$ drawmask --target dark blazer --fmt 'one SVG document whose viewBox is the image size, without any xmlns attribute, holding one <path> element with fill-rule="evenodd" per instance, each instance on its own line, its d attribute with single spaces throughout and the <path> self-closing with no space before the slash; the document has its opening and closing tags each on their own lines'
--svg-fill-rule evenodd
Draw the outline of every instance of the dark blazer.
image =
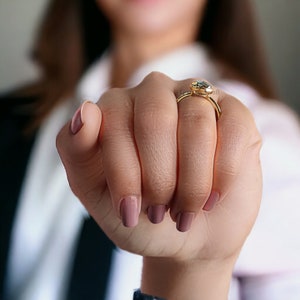
<svg viewBox="0 0 300 300">
<path fill-rule="evenodd" d="M 5 277 L 12 229 L 20 191 L 25 173 L 28 160 L 35 138 L 35 133 L 28 134 L 24 134 L 24 130 L 27 126 L 31 118 L 31 105 L 39 98 L 35 97 L 18 97 L 10 95 L 0 97 L 0 299 L 4 299 L 4 291 Z M 68 289 L 68 295 L 66 299 L 75 300 L 87 299 L 91 300 L 96 299 L 104 299 L 109 271 L 110 269 L 112 250 L 114 246 L 97 225 L 94 220 L 90 218 L 84 222 L 77 248 L 71 276 Z"/>
</svg>

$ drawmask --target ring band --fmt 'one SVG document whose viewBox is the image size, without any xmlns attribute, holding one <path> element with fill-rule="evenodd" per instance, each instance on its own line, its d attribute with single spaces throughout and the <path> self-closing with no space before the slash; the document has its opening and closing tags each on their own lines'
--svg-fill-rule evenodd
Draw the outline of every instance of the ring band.
<svg viewBox="0 0 300 300">
<path fill-rule="evenodd" d="M 212 86 L 208 82 L 204 81 L 196 80 L 191 83 L 190 87 L 190 91 L 185 92 L 180 95 L 176 100 L 177 104 L 178 103 L 184 99 L 191 96 L 197 96 L 202 97 L 209 101 L 212 105 L 215 110 L 217 119 L 217 121 L 220 117 L 222 112 L 220 107 L 216 101 L 210 96 L 213 92 L 214 90 Z"/>
</svg>

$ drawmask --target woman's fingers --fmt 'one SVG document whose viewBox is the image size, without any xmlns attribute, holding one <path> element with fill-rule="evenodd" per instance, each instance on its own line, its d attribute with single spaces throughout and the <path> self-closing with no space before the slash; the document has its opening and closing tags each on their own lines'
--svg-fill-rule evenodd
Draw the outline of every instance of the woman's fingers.
<svg viewBox="0 0 300 300">
<path fill-rule="evenodd" d="M 171 212 L 172 219 L 177 222 L 177 229 L 181 231 L 187 231 L 190 227 L 193 220 L 198 212 L 202 207 L 210 194 L 213 178 L 213 167 L 216 142 L 216 122 L 215 111 L 209 102 L 202 97 L 192 95 L 187 97 L 178 103 L 178 179 L 175 200 Z M 178 89 L 175 93 L 180 95 L 184 92 L 189 90 L 189 86 L 192 80 L 187 80 L 179 83 Z"/>
<path fill-rule="evenodd" d="M 138 156 L 138 150 L 136 147 L 133 126 L 133 103 L 128 94 L 128 90 L 122 89 L 112 89 L 100 98 L 99 105 L 103 114 L 103 122 L 100 135 L 100 140 L 104 171 L 113 205 L 117 215 L 122 219 L 123 224 L 127 227 L 133 227 L 137 225 L 141 207 L 141 175 L 140 164 Z"/>
<path fill-rule="evenodd" d="M 138 86 L 132 89 L 113 89 L 103 95 L 100 100 L 99 105 L 103 114 L 103 122 L 100 137 L 100 142 L 102 151 L 104 171 L 115 209 L 122 219 L 125 226 L 132 227 L 137 225 L 140 211 L 146 212 L 151 223 L 160 223 L 163 219 L 168 204 L 174 193 L 176 182 L 176 154 L 177 109 L 174 95 L 172 91 L 174 82 L 169 78 L 159 73 L 152 73 Z"/>
<path fill-rule="evenodd" d="M 253 157 L 253 155 L 257 157 L 257 162 L 259 159 L 259 153 L 261 146 L 261 137 L 255 125 L 255 123 L 251 113 L 240 101 L 220 90 L 216 90 L 217 97 L 222 110 L 222 115 L 218 122 L 217 133 L 217 147 L 215 157 L 213 183 L 211 194 L 204 208 L 206 210 L 211 210 L 216 203 L 224 198 L 234 184 L 237 177 L 243 170 L 241 169 L 244 161 Z"/>
<path fill-rule="evenodd" d="M 217 121 L 214 108 L 208 100 L 202 97 L 191 95 L 176 104 L 176 97 L 189 90 L 190 80 L 176 82 L 161 73 L 151 73 L 137 87 L 130 89 L 113 89 L 104 94 L 97 105 L 90 103 L 83 104 L 71 122 L 62 129 L 57 139 L 57 146 L 66 169 L 71 188 L 82 201 L 92 215 L 98 202 L 105 198 L 109 205 L 114 208 L 115 214 L 121 218 L 124 225 L 131 228 L 138 224 L 140 212 L 145 213 L 153 224 L 162 222 L 166 210 L 170 207 L 170 213 L 179 231 L 188 231 L 195 217 L 201 217 L 200 210 L 210 211 L 219 200 L 223 200 L 241 171 L 242 163 L 252 149 L 257 155 L 260 147 L 260 138 L 250 112 L 236 99 L 216 89 L 211 96 L 222 108 L 222 116 Z M 97 214 L 103 214 L 98 207 Z"/>
<path fill-rule="evenodd" d="M 147 212 L 149 220 L 153 223 L 160 223 L 163 219 L 168 205 L 173 196 L 176 184 L 177 138 L 177 107 L 173 90 L 174 83 L 171 79 L 160 73 L 151 73 L 139 86 L 132 90 L 134 101 L 134 132 L 141 166 L 143 203 L 143 210 Z"/>
<path fill-rule="evenodd" d="M 233 97 L 215 88 L 210 96 L 221 107 L 222 113 L 220 119 L 216 118 L 217 114 L 212 103 L 205 98 L 194 95 L 188 96 L 178 103 L 178 176 L 176 192 L 171 211 L 171 216 L 177 224 L 177 229 L 181 231 L 187 231 L 190 227 L 193 220 L 201 208 L 206 211 L 212 210 L 217 202 L 225 197 L 241 171 L 242 162 L 247 158 L 249 148 L 253 149 L 258 158 L 261 141 L 252 116 L 248 109 L 239 101 Z M 174 94 L 180 95 L 189 90 L 188 84 L 193 80 L 179 82 Z"/>
</svg>

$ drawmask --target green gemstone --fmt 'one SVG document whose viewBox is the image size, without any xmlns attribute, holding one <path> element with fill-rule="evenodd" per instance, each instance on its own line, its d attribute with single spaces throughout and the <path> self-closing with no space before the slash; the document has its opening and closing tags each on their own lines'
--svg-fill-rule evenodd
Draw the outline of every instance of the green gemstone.
<svg viewBox="0 0 300 300">
<path fill-rule="evenodd" d="M 201 81 L 197 80 L 197 81 L 192 82 L 191 87 L 194 92 L 198 92 L 202 93 L 211 94 L 213 92 L 213 88 L 212 87 L 209 83 L 205 81 Z"/>
</svg>

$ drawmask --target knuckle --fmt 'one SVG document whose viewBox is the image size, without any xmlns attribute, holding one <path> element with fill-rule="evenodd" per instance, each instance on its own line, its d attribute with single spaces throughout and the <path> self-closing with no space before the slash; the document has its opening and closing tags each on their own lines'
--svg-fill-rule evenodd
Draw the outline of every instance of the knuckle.
<svg viewBox="0 0 300 300">
<path fill-rule="evenodd" d="M 164 203 L 168 203 L 174 194 L 176 186 L 175 178 L 171 176 L 166 176 L 160 175 L 162 176 L 152 177 L 147 180 L 143 180 L 143 194 L 145 198 L 152 202 L 156 202 L 161 204 Z"/>
<path fill-rule="evenodd" d="M 203 122 L 203 115 L 199 112 L 196 110 L 185 110 L 184 112 L 180 113 L 180 121 L 187 123 L 193 123 L 198 124 Z"/>
<path fill-rule="evenodd" d="M 170 80 L 170 78 L 166 75 L 163 73 L 157 71 L 153 71 L 149 73 L 144 79 L 144 81 L 150 81 L 159 82 L 163 82 L 167 80 Z"/>
<path fill-rule="evenodd" d="M 98 101 L 102 104 L 109 102 L 110 102 L 112 101 L 110 100 L 115 98 L 124 92 L 124 90 L 123 88 L 119 88 L 113 87 L 115 88 L 111 88 L 103 93 Z"/>
<path fill-rule="evenodd" d="M 239 172 L 240 161 L 237 159 L 233 159 L 229 160 L 225 159 L 218 162 L 215 166 L 218 171 L 218 173 L 224 175 L 222 176 L 231 177 L 235 177 Z"/>
<path fill-rule="evenodd" d="M 155 179 L 152 178 L 151 180 L 148 184 L 148 190 L 149 188 L 152 192 L 150 193 L 160 197 L 164 195 L 168 195 L 173 194 L 173 193 L 175 189 L 175 180 L 169 176 L 167 177 L 169 178 L 164 177 L 164 178 L 159 177 Z"/>
<path fill-rule="evenodd" d="M 127 89 L 123 88 L 113 88 L 104 92 L 97 103 L 100 108 L 102 112 L 106 117 L 109 116 L 122 113 L 124 111 L 128 111 L 132 108 L 131 104 L 129 100 L 129 92 Z"/>
<path fill-rule="evenodd" d="M 186 201 L 197 206 L 202 203 L 209 197 L 211 189 L 211 184 L 208 182 L 203 181 L 202 183 L 197 185 L 191 186 L 190 184 L 186 184 L 184 187 L 183 191 L 181 193 L 181 197 L 185 199 L 185 201 Z"/>
<path fill-rule="evenodd" d="M 60 130 L 56 137 L 56 142 L 55 140 L 56 146 L 56 147 L 59 153 L 61 153 L 63 149 L 62 144 L 63 146 L 62 140 L 63 142 L 62 134 L 63 136 L 62 131 L 63 130 Z"/>
<path fill-rule="evenodd" d="M 140 113 L 137 119 L 137 126 L 139 126 L 139 130 L 143 131 L 144 132 L 151 132 L 151 134 L 154 132 L 168 132 L 173 129 L 174 129 L 177 124 L 177 117 L 174 115 L 169 113 L 169 112 L 162 110 L 158 110 L 153 104 L 152 108 L 150 105 L 147 110 Z"/>
<path fill-rule="evenodd" d="M 263 140 L 261 135 L 257 129 L 255 130 L 254 131 L 252 137 L 252 141 L 249 147 L 247 148 L 250 148 L 254 150 L 254 151 L 258 151 L 258 153 L 261 149 L 263 144 Z"/>
<path fill-rule="evenodd" d="M 55 145 L 58 153 L 62 161 L 64 161 L 65 157 L 69 154 L 70 150 L 70 142 L 68 139 L 69 125 L 69 123 L 68 123 L 60 130 L 56 137 L 55 141 Z"/>
<path fill-rule="evenodd" d="M 224 129 L 223 134 L 226 134 L 228 138 L 228 145 L 234 147 L 242 149 L 246 149 L 251 148 L 256 149 L 260 149 L 262 144 L 262 138 L 251 115 L 251 119 L 248 119 L 248 122 L 244 122 L 242 123 L 235 120 L 229 120 L 229 124 Z"/>
<path fill-rule="evenodd" d="M 226 121 L 227 122 L 224 126 L 219 128 L 219 139 L 224 141 L 225 144 L 226 142 L 226 148 L 227 152 L 230 152 L 238 154 L 238 153 L 243 152 L 245 148 L 247 148 L 252 139 L 251 134 L 252 136 L 251 130 L 247 124 L 239 122 L 235 119 L 231 119 Z"/>
<path fill-rule="evenodd" d="M 104 147 L 108 141 L 110 146 L 115 147 L 116 151 L 120 145 L 121 142 L 128 141 L 129 143 L 128 147 L 132 146 L 130 142 L 133 140 L 133 135 L 131 129 L 126 127 L 122 128 L 118 123 L 114 122 L 110 122 L 108 123 L 103 125 L 103 129 L 100 135 L 100 147 Z M 126 147 L 126 144 L 121 146 Z"/>
<path fill-rule="evenodd" d="M 216 121 L 210 117 L 212 116 L 210 114 L 206 114 L 202 109 L 198 109 L 190 108 L 191 109 L 186 109 L 180 112 L 179 117 L 179 121 L 182 123 L 187 124 L 191 124 L 196 127 L 204 127 L 209 129 L 207 130 L 211 130 L 211 127 L 209 126 L 201 126 L 204 124 L 209 124 L 207 125 L 213 124 L 211 123 Z"/>
</svg>

